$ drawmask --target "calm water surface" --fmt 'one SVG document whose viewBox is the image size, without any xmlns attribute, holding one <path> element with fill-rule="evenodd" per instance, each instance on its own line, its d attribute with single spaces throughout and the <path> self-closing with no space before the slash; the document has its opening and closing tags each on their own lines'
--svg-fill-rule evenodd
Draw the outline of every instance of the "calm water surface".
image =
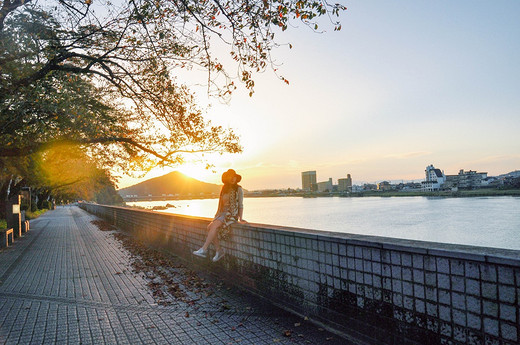
<svg viewBox="0 0 520 345">
<path fill-rule="evenodd" d="M 520 250 L 520 197 L 446 198 L 414 197 L 400 197 L 386 198 L 376 197 L 354 198 L 319 198 L 281 197 L 279 198 L 244 198 L 244 218 L 250 222 L 338 232 L 381 236 L 440 242 L 514 249 Z M 218 203 L 218 199 L 205 199 L 203 200 L 182 200 L 147 202 L 135 202 L 127 204 L 148 207 L 170 204 L 177 206 L 161 212 L 207 217 L 214 217 Z"/>
</svg>

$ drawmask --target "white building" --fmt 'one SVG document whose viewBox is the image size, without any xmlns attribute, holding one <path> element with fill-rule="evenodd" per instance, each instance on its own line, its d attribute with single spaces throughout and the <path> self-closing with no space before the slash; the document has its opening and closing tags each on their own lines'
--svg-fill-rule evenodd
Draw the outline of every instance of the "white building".
<svg viewBox="0 0 520 345">
<path fill-rule="evenodd" d="M 446 181 L 446 177 L 443 171 L 436 169 L 433 165 L 429 165 L 431 166 L 426 167 L 425 173 L 426 177 L 426 180 L 421 182 L 421 191 L 435 191 L 440 190 L 442 184 Z"/>
</svg>

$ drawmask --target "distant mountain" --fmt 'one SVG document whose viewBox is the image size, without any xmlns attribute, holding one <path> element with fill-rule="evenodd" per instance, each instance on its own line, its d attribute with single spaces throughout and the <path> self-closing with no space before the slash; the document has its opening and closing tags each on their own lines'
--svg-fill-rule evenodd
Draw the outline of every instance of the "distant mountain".
<svg viewBox="0 0 520 345">
<path fill-rule="evenodd" d="M 219 185 L 203 182 L 187 176 L 179 172 L 175 171 L 165 175 L 147 180 L 138 184 L 118 190 L 119 194 L 124 198 L 130 195 L 140 197 L 172 195 L 188 196 L 186 195 L 198 196 L 202 194 L 214 194 L 218 195 L 220 192 L 221 186 Z"/>
<path fill-rule="evenodd" d="M 497 178 L 503 178 L 508 177 L 515 178 L 520 177 L 520 170 L 516 170 L 511 172 L 497 176 Z"/>
</svg>

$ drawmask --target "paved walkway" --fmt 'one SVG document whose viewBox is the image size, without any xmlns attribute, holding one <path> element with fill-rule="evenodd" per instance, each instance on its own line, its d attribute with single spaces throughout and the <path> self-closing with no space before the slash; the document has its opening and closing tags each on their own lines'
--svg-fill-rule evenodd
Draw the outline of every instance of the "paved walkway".
<svg viewBox="0 0 520 345">
<path fill-rule="evenodd" d="M 167 273 L 172 277 L 168 284 L 178 286 L 183 298 L 165 297 L 170 303 L 166 305 L 152 293 L 164 280 L 153 275 L 153 272 L 136 272 L 131 265 L 135 258 L 114 235 L 115 231 L 101 231 L 91 222 L 95 217 L 76 207 L 68 206 L 51 211 L 31 222 L 31 230 L 11 246 L 0 251 L 0 344 L 237 344 L 346 344 L 346 341 L 311 324 L 307 321 L 280 310 L 213 279 L 197 275 L 198 286 L 191 286 L 187 282 L 193 280 L 193 273 L 179 258 L 172 258 L 178 262 Z"/>
</svg>

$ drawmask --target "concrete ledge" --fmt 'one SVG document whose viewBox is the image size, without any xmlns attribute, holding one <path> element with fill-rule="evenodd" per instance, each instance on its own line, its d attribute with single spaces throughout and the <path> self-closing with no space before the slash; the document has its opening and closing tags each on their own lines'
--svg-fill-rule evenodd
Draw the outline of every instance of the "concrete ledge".
<svg viewBox="0 0 520 345">
<path fill-rule="evenodd" d="M 507 258 L 513 260 L 517 260 L 520 267 L 520 250 L 516 250 L 455 244 L 394 238 L 388 237 L 345 233 L 316 230 L 301 228 L 272 225 L 257 223 L 239 224 L 249 229 L 274 230 L 273 233 L 279 232 L 286 233 L 298 233 L 298 237 L 314 239 L 318 238 L 324 240 L 332 238 L 337 239 L 344 239 L 349 243 L 379 248 L 395 249 L 412 253 L 427 253 L 432 251 L 444 256 L 458 258 L 462 255 L 467 254 L 477 255 L 474 258 L 481 257 L 484 262 L 487 257 Z M 174 217 L 205 222 L 211 221 L 211 218 L 181 215 L 122 207 L 103 205 L 97 205 L 115 210 L 131 212 L 139 212 L 151 215 L 155 217 L 168 219 Z"/>
<path fill-rule="evenodd" d="M 235 224 L 231 239 L 223 244 L 227 254 L 218 264 L 192 256 L 190 252 L 201 247 L 206 235 L 209 218 L 192 217 L 92 204 L 80 204 L 82 208 L 101 217 L 156 247 L 164 249 L 222 275 L 228 275 L 233 283 L 295 312 L 327 325 L 364 343 L 397 345 L 450 344 L 454 345 L 495 343 L 505 345 L 519 344 L 520 339 L 520 251 L 348 234 L 257 224 Z"/>
</svg>

